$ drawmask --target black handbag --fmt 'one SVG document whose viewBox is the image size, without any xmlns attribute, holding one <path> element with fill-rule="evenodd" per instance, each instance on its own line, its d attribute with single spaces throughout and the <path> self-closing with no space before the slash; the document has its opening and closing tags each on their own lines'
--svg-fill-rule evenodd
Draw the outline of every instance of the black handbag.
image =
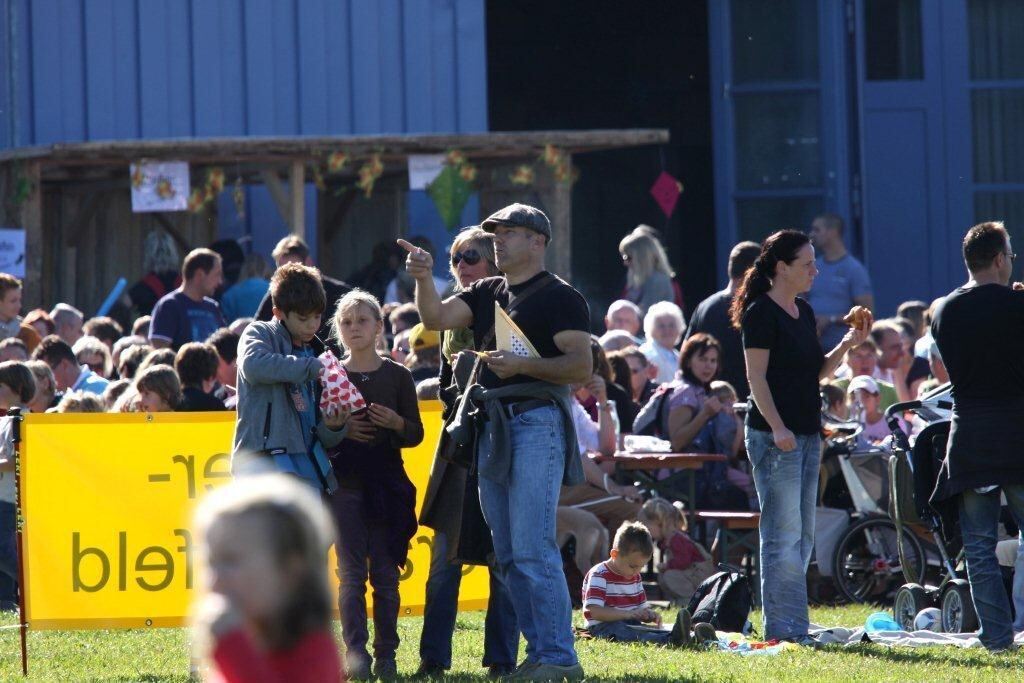
<svg viewBox="0 0 1024 683">
<path fill-rule="evenodd" d="M 493 542 L 490 529 L 485 521 L 479 499 L 478 488 L 478 475 L 471 471 L 467 477 L 458 536 L 456 542 L 449 545 L 449 558 L 450 563 L 486 566 L 490 565 L 493 555 Z"/>
</svg>

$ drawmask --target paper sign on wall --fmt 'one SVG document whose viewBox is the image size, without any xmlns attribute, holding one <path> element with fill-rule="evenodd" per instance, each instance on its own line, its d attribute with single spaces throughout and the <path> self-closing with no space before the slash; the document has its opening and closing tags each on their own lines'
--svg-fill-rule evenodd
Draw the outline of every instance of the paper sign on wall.
<svg viewBox="0 0 1024 683">
<path fill-rule="evenodd" d="M 186 210 L 188 197 L 190 193 L 189 166 L 188 162 L 138 162 L 130 165 L 132 208 L 133 212 L 177 211 Z"/>
<path fill-rule="evenodd" d="M 13 228 L 0 228 L 0 272 L 6 273 L 18 278 L 25 278 L 25 230 Z"/>
<path fill-rule="evenodd" d="M 445 155 L 409 155 L 408 160 L 409 190 L 425 190 L 430 183 L 441 173 L 444 167 Z"/>
</svg>

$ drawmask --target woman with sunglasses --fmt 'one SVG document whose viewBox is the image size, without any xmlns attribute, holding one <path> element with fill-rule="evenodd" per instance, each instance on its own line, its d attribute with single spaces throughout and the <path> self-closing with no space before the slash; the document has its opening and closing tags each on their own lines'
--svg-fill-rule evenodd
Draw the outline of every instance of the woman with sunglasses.
<svg viewBox="0 0 1024 683">
<path fill-rule="evenodd" d="M 462 519 L 462 503 L 466 495 L 476 495 L 477 483 L 469 481 L 466 468 L 452 465 L 442 458 L 435 456 L 421 514 L 420 523 L 435 530 L 420 645 L 420 675 L 440 675 L 451 666 L 452 646 L 462 565 L 449 562 L 449 545 L 457 545 Z M 514 670 L 518 649 L 519 635 L 515 612 L 504 584 L 496 578 L 499 573 L 491 571 L 490 594 L 485 625 L 485 642 L 483 662 L 492 675 L 506 674 Z M 495 263 L 493 235 L 474 225 L 464 229 L 456 236 L 450 250 L 450 270 L 459 292 L 482 278 L 500 275 Z M 457 388 L 454 381 L 456 364 L 461 368 L 473 365 L 458 360 L 461 353 L 474 347 L 473 331 L 468 328 L 443 331 L 441 345 L 440 397 L 443 404 L 443 417 L 446 423 L 458 402 Z"/>
<path fill-rule="evenodd" d="M 644 314 L 655 303 L 662 301 L 675 302 L 676 298 L 672 280 L 674 275 L 663 247 L 656 239 L 646 232 L 638 228 L 622 239 L 618 248 L 627 271 L 627 285 L 624 298 L 638 305 Z"/>
</svg>

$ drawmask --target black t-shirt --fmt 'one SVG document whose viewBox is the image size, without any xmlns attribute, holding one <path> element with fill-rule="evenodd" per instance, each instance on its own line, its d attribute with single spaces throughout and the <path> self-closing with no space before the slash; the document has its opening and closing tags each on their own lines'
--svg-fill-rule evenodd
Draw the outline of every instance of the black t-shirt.
<svg viewBox="0 0 1024 683">
<path fill-rule="evenodd" d="M 777 410 L 785 426 L 795 434 L 804 435 L 817 434 L 820 430 L 821 401 L 819 391 L 819 375 L 825 359 L 817 334 L 813 308 L 802 298 L 796 298 L 799 316 L 795 319 L 766 294 L 754 301 L 747 309 L 742 319 L 743 348 L 766 349 L 770 352 L 766 375 L 767 383 Z M 764 431 L 772 430 L 755 404 L 747 415 L 747 426 Z"/>
<path fill-rule="evenodd" d="M 558 278 L 532 294 L 517 306 L 509 316 L 523 332 L 543 359 L 563 355 L 554 343 L 554 335 L 564 331 L 581 331 L 589 333 L 590 327 L 589 306 L 579 291 Z M 494 326 L 494 301 L 506 310 L 512 296 L 520 294 L 547 273 L 543 271 L 530 280 L 510 287 L 504 277 L 493 277 L 479 280 L 456 296 L 468 305 L 473 314 L 474 345 L 480 351 L 484 338 Z M 501 380 L 484 365 L 480 374 L 480 383 L 487 388 L 491 388 L 536 381 L 533 377 L 518 375 Z M 496 347 L 493 340 L 487 347 L 492 350 Z"/>
<path fill-rule="evenodd" d="M 183 397 L 182 401 L 177 408 L 177 412 L 196 412 L 223 411 L 227 410 L 226 405 L 212 394 L 205 393 L 201 389 L 194 387 L 185 387 L 182 389 Z"/>
<path fill-rule="evenodd" d="M 910 389 L 913 383 L 919 380 L 928 378 L 931 374 L 929 362 L 923 358 L 914 356 L 906 380 L 907 388 Z"/>
<path fill-rule="evenodd" d="M 746 372 L 742 338 L 740 332 L 734 328 L 730 319 L 729 312 L 733 297 L 729 290 L 723 290 L 713 294 L 698 305 L 691 318 L 684 341 L 694 334 L 700 332 L 712 335 L 719 341 L 722 347 L 722 356 L 720 360 L 720 378 L 730 383 L 735 389 L 740 400 L 746 399 L 749 393 Z"/>
<path fill-rule="evenodd" d="M 972 403 L 988 404 L 1024 397 L 1024 357 L 1021 353 L 1021 343 L 1024 338 L 1024 293 L 996 284 L 956 289 L 940 303 L 933 318 L 931 330 L 952 383 L 952 396 L 958 407 Z"/>
</svg>

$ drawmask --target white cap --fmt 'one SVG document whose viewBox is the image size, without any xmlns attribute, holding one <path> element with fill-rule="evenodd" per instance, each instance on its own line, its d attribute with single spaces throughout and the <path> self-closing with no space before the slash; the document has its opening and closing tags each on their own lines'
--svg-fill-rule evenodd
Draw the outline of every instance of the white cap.
<svg viewBox="0 0 1024 683">
<path fill-rule="evenodd" d="M 847 393 L 851 393 L 862 389 L 873 395 L 879 395 L 879 388 L 877 382 L 871 377 L 867 375 L 861 375 L 852 379 L 847 389 Z"/>
</svg>

